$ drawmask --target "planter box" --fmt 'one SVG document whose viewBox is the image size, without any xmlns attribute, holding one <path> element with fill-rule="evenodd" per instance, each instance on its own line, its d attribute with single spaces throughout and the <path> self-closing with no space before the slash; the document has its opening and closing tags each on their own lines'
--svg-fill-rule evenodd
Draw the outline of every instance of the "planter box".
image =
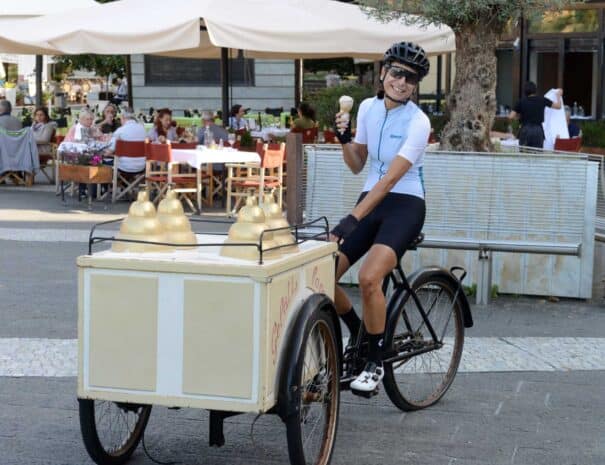
<svg viewBox="0 0 605 465">
<path fill-rule="evenodd" d="M 600 155 L 605 155 L 605 148 L 600 147 L 582 146 L 581 150 L 579 150 L 583 153 L 593 154 Z"/>
<path fill-rule="evenodd" d="M 59 167 L 59 181 L 68 181 L 89 184 L 100 184 L 111 183 L 113 174 L 111 167 L 102 165 L 98 166 L 70 165 L 62 164 Z"/>
</svg>

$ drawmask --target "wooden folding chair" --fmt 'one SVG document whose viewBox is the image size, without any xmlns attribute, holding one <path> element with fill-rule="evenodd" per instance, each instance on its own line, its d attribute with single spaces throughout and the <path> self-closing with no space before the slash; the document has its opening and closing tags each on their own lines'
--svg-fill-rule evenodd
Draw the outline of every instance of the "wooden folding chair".
<svg viewBox="0 0 605 465">
<path fill-rule="evenodd" d="M 133 173 L 125 171 L 120 169 L 120 163 L 127 159 L 146 158 L 145 141 L 129 141 L 117 140 L 115 149 L 113 170 L 112 193 L 112 203 L 133 192 L 146 179 L 145 168 L 141 172 Z"/>
<path fill-rule="evenodd" d="M 50 184 L 55 184 L 57 158 L 56 151 L 57 147 L 56 140 L 56 130 L 53 131 L 49 144 L 44 144 L 47 150 L 41 151 L 39 145 L 39 165 L 40 171 L 48 180 Z"/>
<path fill-rule="evenodd" d="M 582 142 L 582 137 L 574 137 L 566 139 L 562 138 L 556 138 L 554 145 L 554 150 L 561 151 L 574 152 L 578 152 L 581 150 Z"/>
<path fill-rule="evenodd" d="M 263 145 L 261 160 L 261 164 L 248 164 L 246 174 L 242 176 L 235 176 L 233 170 L 236 165 L 228 164 L 227 191 L 227 199 L 226 208 L 227 214 L 235 212 L 241 199 L 249 195 L 258 195 L 261 203 L 266 191 L 273 193 L 277 188 L 278 192 L 277 200 L 280 207 L 282 207 L 283 189 L 283 163 L 285 151 L 285 143 L 281 143 L 277 149 L 270 149 L 267 143 Z M 236 197 L 237 201 L 232 212 L 231 207 L 232 197 Z"/>
<path fill-rule="evenodd" d="M 170 186 L 177 194 L 195 212 L 201 211 L 201 192 L 202 188 L 201 183 L 197 183 L 197 173 L 179 173 L 179 169 L 180 163 L 173 160 L 171 143 L 165 144 L 145 142 L 146 166 L 145 177 L 146 185 L 146 189 L 151 199 L 153 193 L 157 193 L 152 201 L 157 204 Z M 189 197 L 189 194 L 196 194 L 197 209 Z"/>
<path fill-rule="evenodd" d="M 291 129 L 291 132 L 296 133 L 302 133 L 302 139 L 303 144 L 313 144 L 317 142 L 318 132 L 318 127 L 314 127 L 309 129 L 303 129 L 295 128 Z"/>
</svg>

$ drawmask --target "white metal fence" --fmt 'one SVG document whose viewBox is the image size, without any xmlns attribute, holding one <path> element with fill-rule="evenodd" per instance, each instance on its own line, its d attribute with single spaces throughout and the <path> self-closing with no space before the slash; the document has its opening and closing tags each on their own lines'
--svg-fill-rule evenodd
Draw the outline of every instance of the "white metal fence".
<svg viewBox="0 0 605 465">
<path fill-rule="evenodd" d="M 597 188 L 600 213 L 605 219 L 605 202 L 599 169 L 602 165 L 589 161 L 586 155 L 558 153 L 513 153 L 507 154 L 427 152 L 424 168 L 427 206 L 427 215 L 424 231 L 427 236 L 525 241 L 577 242 L 582 244 L 582 257 L 499 253 L 494 255 L 494 282 L 501 292 L 589 298 L 591 294 Z M 365 180 L 365 172 L 354 176 L 343 162 L 340 146 L 326 145 L 305 146 L 306 171 L 304 207 L 305 217 L 310 218 L 326 215 L 332 225 L 352 210 Z M 468 269 L 471 282 L 476 282 L 477 253 L 460 250 L 436 250 L 424 249 L 408 255 L 403 262 L 408 271 L 423 265 L 436 264 L 443 266 L 462 265 Z M 357 276 L 354 270 L 350 278 L 353 282 Z"/>
</svg>

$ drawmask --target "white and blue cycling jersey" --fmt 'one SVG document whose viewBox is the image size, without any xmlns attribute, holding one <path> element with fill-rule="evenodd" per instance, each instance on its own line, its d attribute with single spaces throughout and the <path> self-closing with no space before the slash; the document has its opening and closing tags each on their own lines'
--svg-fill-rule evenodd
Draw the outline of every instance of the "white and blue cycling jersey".
<svg viewBox="0 0 605 465">
<path fill-rule="evenodd" d="M 400 105 L 390 110 L 386 109 L 384 100 L 375 97 L 364 100 L 360 105 L 357 118 L 357 129 L 354 141 L 359 144 L 367 145 L 368 153 L 369 173 L 363 191 L 367 193 L 385 175 L 396 156 L 402 156 L 413 165 L 396 184 L 390 192 L 413 195 L 424 199 L 424 189 L 422 169 L 425 151 L 430 133 L 430 120 L 417 105 L 410 101 L 404 105 Z"/>
</svg>

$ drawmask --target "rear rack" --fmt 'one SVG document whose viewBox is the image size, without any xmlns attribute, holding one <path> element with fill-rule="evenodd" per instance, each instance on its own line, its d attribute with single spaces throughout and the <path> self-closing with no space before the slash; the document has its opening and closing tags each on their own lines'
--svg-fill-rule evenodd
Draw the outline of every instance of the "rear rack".
<svg viewBox="0 0 605 465">
<path fill-rule="evenodd" d="M 259 265 L 263 265 L 263 256 L 268 252 L 301 244 L 309 240 L 329 241 L 329 225 L 327 217 L 323 216 L 314 220 L 307 222 L 286 227 L 269 229 L 262 232 L 257 243 L 245 242 L 247 243 L 232 243 L 178 244 L 166 242 L 159 242 L 130 239 L 121 239 L 114 236 L 105 236 L 95 235 L 96 229 L 101 226 L 118 223 L 124 220 L 126 217 L 94 224 L 91 229 L 89 236 L 88 247 L 88 255 L 92 255 L 94 246 L 106 242 L 119 242 L 158 245 L 189 248 L 196 247 L 215 247 L 219 246 L 232 247 L 256 247 L 259 253 Z M 275 246 L 267 248 L 263 248 L 263 241 L 266 233 L 284 231 L 288 230 L 295 238 L 295 243 Z M 233 221 L 221 220 L 210 220 L 194 218 L 188 218 L 192 225 L 197 224 L 233 224 Z M 229 233 L 211 233 L 212 235 L 227 236 Z M 193 231 L 197 234 L 205 233 L 202 231 Z"/>
</svg>

